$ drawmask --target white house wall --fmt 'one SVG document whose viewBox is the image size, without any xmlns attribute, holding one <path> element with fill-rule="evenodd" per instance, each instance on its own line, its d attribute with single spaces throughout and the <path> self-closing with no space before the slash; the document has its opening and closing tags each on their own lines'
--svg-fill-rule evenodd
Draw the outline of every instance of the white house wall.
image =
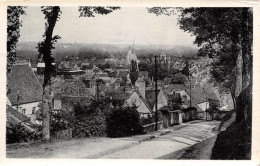
<svg viewBox="0 0 260 166">
<path fill-rule="evenodd" d="M 38 106 L 39 102 L 34 102 L 32 103 L 22 104 L 18 106 L 23 108 L 20 110 L 27 109 L 25 111 L 25 115 L 28 116 L 32 114 L 32 111 L 33 107 L 36 107 L 35 111 L 37 111 L 39 109 Z M 12 108 L 17 109 L 17 106 L 12 106 Z"/>
<path fill-rule="evenodd" d="M 164 106 L 167 106 L 168 104 L 168 102 L 163 92 L 164 91 L 160 91 L 158 95 L 158 105 L 157 106 L 158 110 Z M 153 110 L 155 113 L 155 107 L 154 105 Z"/>
<path fill-rule="evenodd" d="M 209 108 L 209 102 L 204 102 L 196 105 L 198 105 L 198 107 L 199 107 L 204 111 Z"/>
<path fill-rule="evenodd" d="M 137 111 L 140 113 L 151 113 L 150 111 L 145 104 L 141 99 L 137 93 L 135 91 L 125 102 L 126 105 L 131 106 L 135 106 L 133 105 L 137 106 Z"/>
</svg>

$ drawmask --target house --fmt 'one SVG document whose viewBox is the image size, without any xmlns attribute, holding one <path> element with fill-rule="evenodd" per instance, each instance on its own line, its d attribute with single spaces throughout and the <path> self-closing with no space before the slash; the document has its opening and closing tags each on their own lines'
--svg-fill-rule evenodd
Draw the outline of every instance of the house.
<svg viewBox="0 0 260 166">
<path fill-rule="evenodd" d="M 124 105 L 127 106 L 135 106 L 137 107 L 137 111 L 139 112 L 141 117 L 147 118 L 152 115 L 153 112 L 152 111 L 150 108 L 147 103 L 139 92 L 138 90 L 134 90 L 125 100 Z"/>
<path fill-rule="evenodd" d="M 138 74 L 138 78 L 140 78 L 140 79 L 148 77 L 148 71 L 139 71 Z"/>
<path fill-rule="evenodd" d="M 155 94 L 155 90 L 153 89 L 149 89 L 151 90 L 145 90 L 145 100 L 149 106 L 151 110 L 153 110 L 154 113 L 155 111 L 155 99 L 156 101 Z M 167 97 L 164 92 L 163 90 L 157 90 L 157 108 L 158 110 L 164 106 L 167 106 L 168 105 L 168 101 Z"/>
<path fill-rule="evenodd" d="M 128 93 L 125 93 L 123 89 L 117 89 L 113 90 L 109 90 L 105 92 L 105 95 L 107 98 L 108 96 L 110 100 L 110 104 L 114 106 L 119 106 L 123 105 L 126 99 L 129 95 Z"/>
<path fill-rule="evenodd" d="M 220 103 L 219 99 L 217 97 L 213 92 L 203 88 L 194 88 L 192 89 L 191 90 L 191 94 L 189 89 L 187 90 L 187 94 L 190 94 L 191 98 L 192 101 L 197 104 L 199 108 L 200 108 L 204 111 L 208 109 L 209 107 L 213 102 L 219 106 L 218 103 Z"/>
<path fill-rule="evenodd" d="M 60 89 L 60 92 L 55 94 L 54 95 L 53 104 L 54 102 L 54 109 L 68 109 L 70 112 L 73 108 L 73 105 L 78 103 L 82 105 L 87 105 L 90 100 L 90 99 L 94 97 L 94 95 L 90 88 L 87 88 L 84 83 L 80 80 L 70 79 L 66 79 L 68 80 L 65 80 L 59 89 Z"/>
<path fill-rule="evenodd" d="M 25 115 L 19 112 L 10 106 L 8 105 L 6 105 L 6 119 L 7 125 L 11 125 L 9 124 L 15 125 L 21 123 L 22 126 L 27 130 L 31 132 L 34 132 L 35 131 L 34 126 L 36 122 L 36 116 L 34 113 L 35 116 L 30 118 L 29 118 Z"/>
<path fill-rule="evenodd" d="M 45 70 L 45 63 L 43 62 L 39 62 L 37 65 L 37 74 L 39 75 L 43 75 Z M 53 66 L 55 66 L 55 63 L 52 63 Z"/>
<path fill-rule="evenodd" d="M 7 74 L 7 97 L 10 102 L 9 103 L 10 106 L 15 109 L 21 113 L 25 114 L 26 116 L 30 116 L 33 112 L 34 111 L 38 109 L 38 105 L 42 100 L 43 89 L 42 86 L 36 76 L 31 69 L 28 64 L 16 64 L 11 68 L 11 72 Z"/>
</svg>

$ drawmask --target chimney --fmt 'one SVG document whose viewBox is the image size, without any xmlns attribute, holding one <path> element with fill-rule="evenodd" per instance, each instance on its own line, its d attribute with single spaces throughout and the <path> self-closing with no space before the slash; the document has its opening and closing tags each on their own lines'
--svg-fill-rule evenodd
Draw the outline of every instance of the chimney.
<svg viewBox="0 0 260 166">
<path fill-rule="evenodd" d="M 18 112 L 22 113 L 22 107 L 18 107 Z"/>
<path fill-rule="evenodd" d="M 142 97 L 145 99 L 145 81 L 140 81 L 138 84 L 138 90 Z"/>
<path fill-rule="evenodd" d="M 34 114 L 36 110 L 36 107 L 33 107 L 32 110 L 32 114 Z"/>
<path fill-rule="evenodd" d="M 115 85 L 115 89 L 118 89 L 120 87 L 120 83 L 117 83 L 116 81 Z"/>
<path fill-rule="evenodd" d="M 34 124 L 36 124 L 36 114 L 34 113 L 30 115 L 30 122 Z"/>
</svg>

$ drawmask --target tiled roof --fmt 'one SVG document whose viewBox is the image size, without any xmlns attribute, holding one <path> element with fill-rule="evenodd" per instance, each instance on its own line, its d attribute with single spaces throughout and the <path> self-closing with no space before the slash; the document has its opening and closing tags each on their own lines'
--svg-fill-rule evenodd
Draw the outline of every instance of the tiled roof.
<svg viewBox="0 0 260 166">
<path fill-rule="evenodd" d="M 91 94 L 87 88 L 82 81 L 73 79 L 67 79 L 69 80 L 65 80 L 63 84 L 61 86 L 61 95 L 64 96 L 83 97 L 90 97 L 91 95 Z"/>
<path fill-rule="evenodd" d="M 111 91 L 106 91 L 105 94 L 107 97 L 112 97 L 112 99 L 117 100 L 124 100 L 130 95 L 127 93 L 125 93 L 121 90 L 109 90 Z"/>
<path fill-rule="evenodd" d="M 21 121 L 21 122 L 25 122 L 29 121 L 29 118 L 25 115 L 19 112 L 10 106 L 8 105 L 6 105 L 6 113 L 10 113 L 11 114 Z"/>
<path fill-rule="evenodd" d="M 188 88 L 183 84 L 169 84 L 164 90 L 164 91 L 166 94 L 171 93 L 174 91 L 184 90 Z"/>
<path fill-rule="evenodd" d="M 12 105 L 16 105 L 17 103 L 17 99 L 18 93 L 17 93 L 19 90 L 19 103 L 21 104 L 35 102 L 42 100 L 42 92 L 43 94 L 42 86 L 35 75 L 32 71 L 28 64 L 22 64 L 20 65 L 14 65 L 12 68 L 10 73 L 8 73 L 7 78 L 7 85 L 10 93 L 7 96 L 9 99 Z"/>
<path fill-rule="evenodd" d="M 148 71 L 139 71 L 138 73 L 138 77 L 148 77 Z"/>
<path fill-rule="evenodd" d="M 217 96 L 211 91 L 209 89 L 199 88 L 200 87 L 191 89 L 191 97 L 194 102 L 198 104 L 204 102 L 208 101 L 209 100 L 218 100 Z M 188 89 L 187 88 L 187 93 L 190 94 L 190 90 Z"/>
<path fill-rule="evenodd" d="M 119 71 L 118 77 L 119 76 L 120 78 L 124 77 L 127 77 L 128 73 L 128 71 Z"/>
</svg>

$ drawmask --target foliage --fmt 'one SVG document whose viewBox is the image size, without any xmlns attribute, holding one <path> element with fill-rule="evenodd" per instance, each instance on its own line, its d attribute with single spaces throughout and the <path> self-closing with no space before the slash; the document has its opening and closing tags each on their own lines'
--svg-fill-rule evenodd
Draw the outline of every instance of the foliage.
<svg viewBox="0 0 260 166">
<path fill-rule="evenodd" d="M 81 6 L 79 7 L 80 17 L 95 17 L 95 14 L 107 15 L 107 14 L 111 13 L 115 10 L 119 10 L 121 8 L 119 7 L 108 7 L 92 6 Z"/>
<path fill-rule="evenodd" d="M 74 116 L 70 113 L 62 110 L 54 110 L 50 112 L 50 133 L 53 134 L 58 131 L 64 130 L 72 127 L 72 124 L 70 123 L 73 117 Z"/>
<path fill-rule="evenodd" d="M 98 64 L 97 67 L 101 69 L 103 71 L 106 69 L 111 68 L 110 64 L 108 63 L 104 63 L 106 64 Z"/>
<path fill-rule="evenodd" d="M 16 45 L 20 36 L 20 28 L 22 25 L 22 21 L 19 19 L 21 15 L 25 15 L 26 14 L 24 10 L 25 7 L 21 6 L 8 6 L 7 9 L 7 71 L 9 72 L 12 66 L 16 59 Z"/>
<path fill-rule="evenodd" d="M 7 144 L 14 143 L 26 142 L 31 139 L 32 139 L 32 138 L 34 134 L 34 133 L 31 132 L 27 130 L 26 129 L 21 123 L 16 124 L 16 125 L 9 123 L 6 126 L 6 142 Z"/>
<path fill-rule="evenodd" d="M 52 50 L 56 48 L 54 46 L 58 39 L 62 38 L 61 37 L 57 35 L 53 36 L 53 31 L 57 21 L 60 19 L 61 11 L 59 6 L 43 6 L 42 5 L 41 10 L 45 16 L 45 18 L 47 21 L 45 24 L 45 31 L 43 35 L 43 39 L 44 38 L 42 42 L 39 42 L 37 48 L 39 53 L 39 57 L 43 57 L 42 58 L 45 63 L 44 78 L 44 82 L 43 87 L 51 83 L 51 78 L 54 74 L 55 69 L 52 63 L 54 63 L 54 59 L 52 56 Z"/>
<path fill-rule="evenodd" d="M 190 75 L 189 68 L 189 64 L 187 60 L 185 62 L 185 66 L 182 70 L 181 73 L 186 76 L 189 77 Z"/>
<path fill-rule="evenodd" d="M 170 99 L 169 106 L 172 111 L 176 110 L 181 109 L 181 106 L 183 102 L 181 97 L 177 92 L 177 96 L 176 94 L 171 100 Z"/>
<path fill-rule="evenodd" d="M 139 120 L 141 120 L 142 127 L 144 125 L 152 124 L 150 123 L 155 123 L 155 114 L 151 116 L 149 114 L 147 118 L 143 117 Z M 159 111 L 158 112 L 158 121 L 161 121 L 162 119 L 162 113 Z M 168 110 L 168 107 L 165 108 Z M 163 109 L 166 107 L 162 108 Z M 158 109 L 160 110 L 162 109 Z"/>
<path fill-rule="evenodd" d="M 252 82 L 252 56 L 253 22 L 253 15 L 252 8 L 243 8 L 195 8 L 175 9 L 180 13 L 179 18 L 179 24 L 181 29 L 192 34 L 192 35 L 196 36 L 194 43 L 200 46 L 198 56 L 207 56 L 214 58 L 215 62 L 212 67 L 212 74 L 215 80 L 223 86 L 231 91 L 232 96 L 238 96 L 241 91 L 241 83 L 244 88 Z M 174 14 L 174 8 L 152 8 L 147 11 L 159 15 L 163 14 L 170 15 Z M 238 59 L 241 55 L 242 59 Z M 233 79 L 235 75 L 237 79 Z"/>
<path fill-rule="evenodd" d="M 135 82 L 137 81 L 138 77 L 138 73 L 137 62 L 133 60 L 131 62 L 130 72 L 129 70 L 129 75 L 132 85 L 135 86 Z"/>
<path fill-rule="evenodd" d="M 210 105 L 208 109 L 207 108 L 206 112 L 213 112 L 211 113 L 215 112 L 219 112 L 219 110 L 216 104 L 214 103 L 210 103 Z"/>
<path fill-rule="evenodd" d="M 99 100 L 91 100 L 90 104 L 82 106 L 78 104 L 74 106 L 74 117 L 72 122 L 71 122 L 73 126 L 73 137 L 80 137 L 99 136 L 105 136 L 106 134 L 105 129 L 106 131 L 106 117 L 112 109 L 109 106 L 109 102 L 107 98 L 99 98 Z"/>
<path fill-rule="evenodd" d="M 157 66 L 157 76 L 158 80 L 163 80 L 168 77 L 172 77 L 175 74 L 179 72 L 179 70 L 174 68 L 167 63 L 166 63 L 163 61 L 158 61 Z M 140 62 L 138 66 L 140 71 L 148 71 L 148 75 L 150 78 L 154 78 L 155 76 L 155 65 L 153 61 L 148 61 L 146 62 Z"/>
<path fill-rule="evenodd" d="M 243 71 L 243 82 L 244 86 L 251 81 L 252 63 L 252 34 L 253 36 L 252 27 L 252 12 L 250 8 L 188 8 L 183 10 L 179 20 L 180 28 L 196 36 L 194 43 L 201 47 L 198 54 L 200 56 L 208 56 L 216 59 L 212 67 L 212 73 L 215 80 L 223 86 L 230 90 L 233 95 L 240 93 L 240 86 L 239 82 L 242 82 L 242 69 Z M 240 54 L 243 59 L 238 59 Z M 236 74 L 236 79 L 233 78 Z"/>
<path fill-rule="evenodd" d="M 136 108 L 137 107 L 121 107 L 117 108 L 114 108 L 110 114 L 106 117 L 106 121 L 107 125 L 106 132 L 108 137 L 121 137 L 134 135 L 143 133 L 143 129 L 141 123 L 139 114 Z"/>
<path fill-rule="evenodd" d="M 172 83 L 175 84 L 183 84 L 187 82 L 188 80 L 188 78 L 184 75 L 180 73 L 176 73 L 178 74 L 174 74 L 172 77 Z"/>
</svg>

